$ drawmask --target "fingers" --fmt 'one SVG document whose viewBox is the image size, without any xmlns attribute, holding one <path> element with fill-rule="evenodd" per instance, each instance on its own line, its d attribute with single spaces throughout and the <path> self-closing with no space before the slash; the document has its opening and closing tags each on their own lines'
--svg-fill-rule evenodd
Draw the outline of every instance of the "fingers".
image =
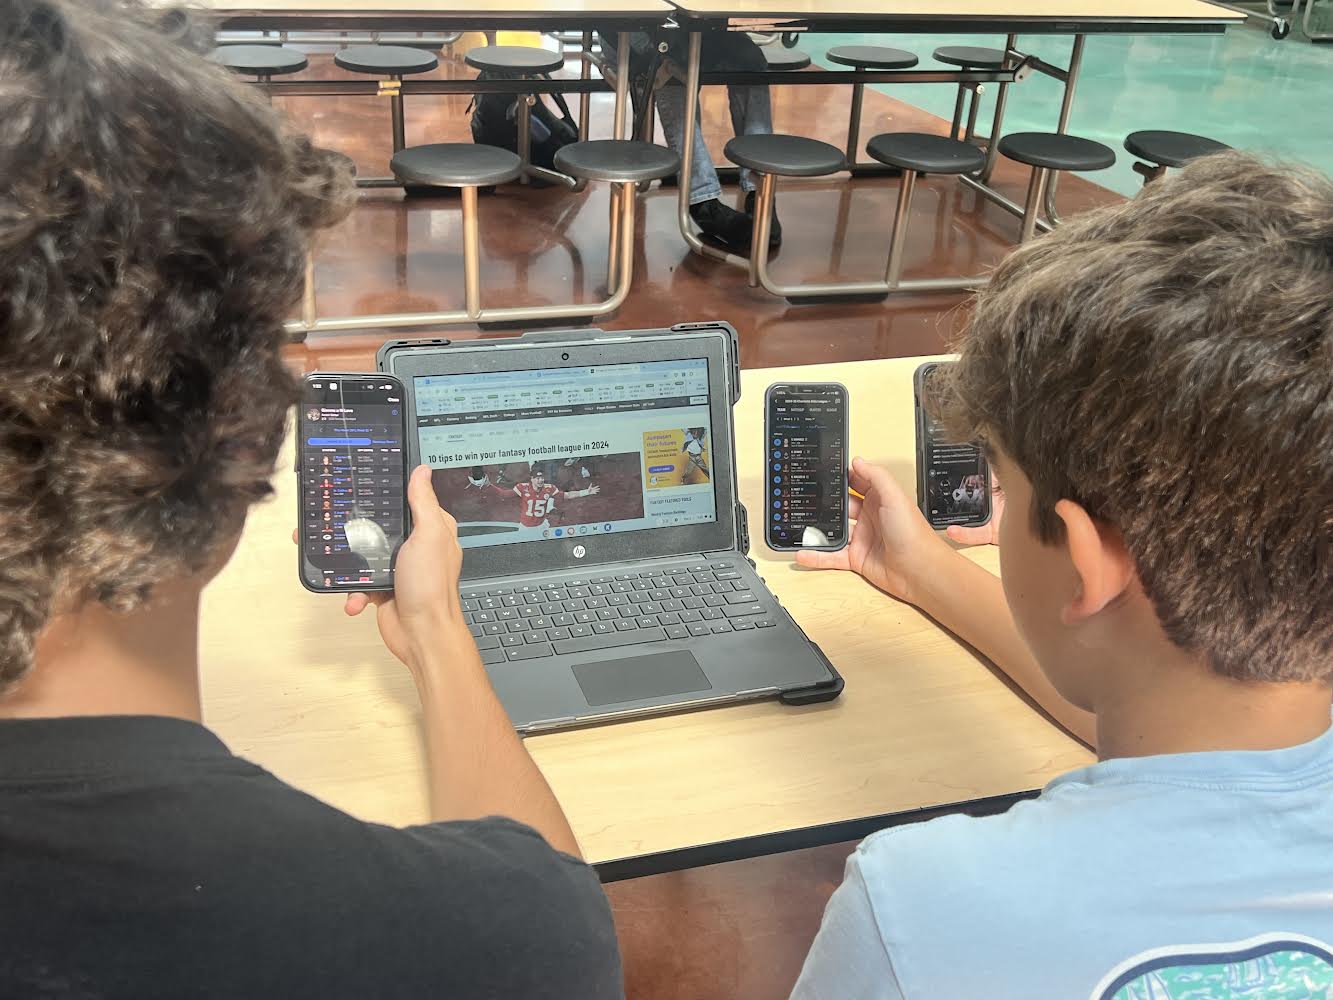
<svg viewBox="0 0 1333 1000">
<path fill-rule="evenodd" d="M 970 527 L 958 525 L 949 525 L 946 530 L 946 535 L 953 541 L 968 545 L 980 545 L 989 544 L 992 539 L 992 532 L 989 525 L 981 527 Z"/>
<path fill-rule="evenodd" d="M 823 569 L 846 570 L 850 569 L 848 550 L 845 548 L 836 552 L 808 550 L 799 550 L 796 555 L 796 564 L 813 569 Z"/>
<path fill-rule="evenodd" d="M 856 520 L 860 518 L 863 505 L 863 501 L 855 497 L 849 497 L 848 511 L 849 519 Z"/>
<path fill-rule="evenodd" d="M 292 532 L 292 540 L 294 544 L 299 544 L 299 529 L 294 528 Z"/>
</svg>

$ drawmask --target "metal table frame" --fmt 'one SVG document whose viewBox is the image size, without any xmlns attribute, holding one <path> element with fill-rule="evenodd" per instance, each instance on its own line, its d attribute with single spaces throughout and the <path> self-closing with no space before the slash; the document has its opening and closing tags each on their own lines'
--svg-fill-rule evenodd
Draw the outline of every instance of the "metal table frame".
<svg viewBox="0 0 1333 1000">
<path fill-rule="evenodd" d="M 996 161 L 1010 86 L 1035 70 L 1064 84 L 1057 132 L 1067 132 L 1087 33 L 1120 33 L 1136 30 L 1132 25 L 1113 21 L 1053 22 L 1047 19 L 1010 24 L 1005 43 L 1006 61 L 1002 71 L 884 71 L 869 73 L 854 71 L 784 74 L 777 81 L 772 74 L 744 73 L 709 73 L 707 83 L 790 85 L 843 85 L 860 82 L 937 83 L 998 82 L 998 91 L 984 168 L 974 176 L 962 175 L 959 180 L 1017 218 L 1023 218 L 1025 209 L 989 185 Z M 773 30 L 864 32 L 978 32 L 998 29 L 995 21 L 961 19 L 929 21 L 918 18 L 865 19 L 850 16 L 814 20 L 774 17 Z M 695 130 L 686 127 L 679 180 L 678 222 L 683 237 L 694 252 L 749 270 L 752 284 L 759 282 L 749 259 L 703 242 L 693 228 L 689 214 L 689 192 Z M 685 120 L 692 123 L 698 114 L 698 89 L 704 77 L 701 71 L 702 30 L 758 30 L 751 17 L 742 25 L 732 27 L 728 17 L 695 17 L 682 9 L 681 25 L 689 31 Z M 1073 34 L 1069 66 L 1060 67 L 1018 50 L 1018 28 L 1034 34 Z M 984 279 L 958 279 L 885 282 L 874 291 L 893 295 L 976 288 Z M 1048 218 L 1036 220 L 1036 227 L 1046 233 L 1061 221 L 1056 204 L 1057 175 L 1052 173 L 1043 191 L 1037 193 Z M 1226 24 L 1212 21 L 1171 21 L 1151 25 L 1152 32 L 1223 32 Z M 865 295 L 829 286 L 829 297 Z"/>
</svg>

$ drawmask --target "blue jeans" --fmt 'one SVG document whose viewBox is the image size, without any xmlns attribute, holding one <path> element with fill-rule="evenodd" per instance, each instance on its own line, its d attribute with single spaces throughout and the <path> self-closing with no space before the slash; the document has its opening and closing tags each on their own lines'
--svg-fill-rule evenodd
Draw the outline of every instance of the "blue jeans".
<svg viewBox="0 0 1333 1000">
<path fill-rule="evenodd" d="M 703 33 L 701 51 L 701 70 L 706 71 L 766 71 L 767 62 L 757 45 L 743 33 L 711 31 Z M 727 86 L 734 134 L 769 134 L 773 131 L 770 95 L 768 86 Z M 699 120 L 695 119 L 689 204 L 694 205 L 721 197 L 722 191 L 717 173 L 706 146 Z M 686 92 L 684 86 L 668 85 L 657 91 L 656 100 L 658 114 L 668 146 L 680 153 L 684 148 Z M 631 64 L 642 67 L 654 52 L 657 39 L 644 32 L 634 32 L 629 35 L 631 47 Z M 688 52 L 679 32 L 672 32 L 671 57 L 684 69 Z M 748 193 L 756 188 L 749 170 L 742 169 L 740 179 L 741 188 Z M 614 34 L 609 41 L 603 33 L 603 46 L 614 59 Z"/>
</svg>

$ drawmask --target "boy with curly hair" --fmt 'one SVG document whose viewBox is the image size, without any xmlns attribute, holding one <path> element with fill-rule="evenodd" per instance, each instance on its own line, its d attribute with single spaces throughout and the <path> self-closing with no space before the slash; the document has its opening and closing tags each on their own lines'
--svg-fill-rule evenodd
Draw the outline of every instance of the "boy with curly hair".
<svg viewBox="0 0 1333 1000">
<path fill-rule="evenodd" d="M 261 96 L 203 57 L 213 32 L 187 15 L 132 0 L 5 0 L 0 15 L 0 766 L 1 995 L 81 997 L 621 997 L 621 974 L 609 910 L 595 874 L 581 862 L 568 823 L 493 693 L 458 606 L 461 556 L 453 520 L 437 506 L 427 469 L 417 469 L 409 489 L 415 529 L 400 553 L 394 596 L 376 595 L 380 633 L 418 682 L 436 822 L 400 830 L 360 821 L 312 799 L 232 754 L 200 722 L 197 635 L 201 592 L 231 555 L 251 504 L 265 497 L 298 386 L 282 362 L 283 322 L 299 295 L 310 232 L 342 219 L 355 197 L 347 162 L 287 133 Z M 370 598 L 352 594 L 347 612 L 363 612 Z"/>
</svg>

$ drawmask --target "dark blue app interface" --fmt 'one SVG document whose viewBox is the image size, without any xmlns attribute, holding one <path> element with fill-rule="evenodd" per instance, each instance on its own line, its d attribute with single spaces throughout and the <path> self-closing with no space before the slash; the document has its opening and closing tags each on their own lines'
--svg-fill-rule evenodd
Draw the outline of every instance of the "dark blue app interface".
<svg viewBox="0 0 1333 1000">
<path fill-rule="evenodd" d="M 846 394 L 840 386 L 777 386 L 769 393 L 767 418 L 765 516 L 767 533 L 771 546 L 778 548 L 839 546 L 845 542 L 847 490 Z"/>
<path fill-rule="evenodd" d="M 302 571 L 305 583 L 314 590 L 388 589 L 392 582 L 392 564 L 406 528 L 404 426 L 402 391 L 400 384 L 383 378 L 326 376 L 309 376 L 298 416 L 302 529 Z"/>
</svg>

